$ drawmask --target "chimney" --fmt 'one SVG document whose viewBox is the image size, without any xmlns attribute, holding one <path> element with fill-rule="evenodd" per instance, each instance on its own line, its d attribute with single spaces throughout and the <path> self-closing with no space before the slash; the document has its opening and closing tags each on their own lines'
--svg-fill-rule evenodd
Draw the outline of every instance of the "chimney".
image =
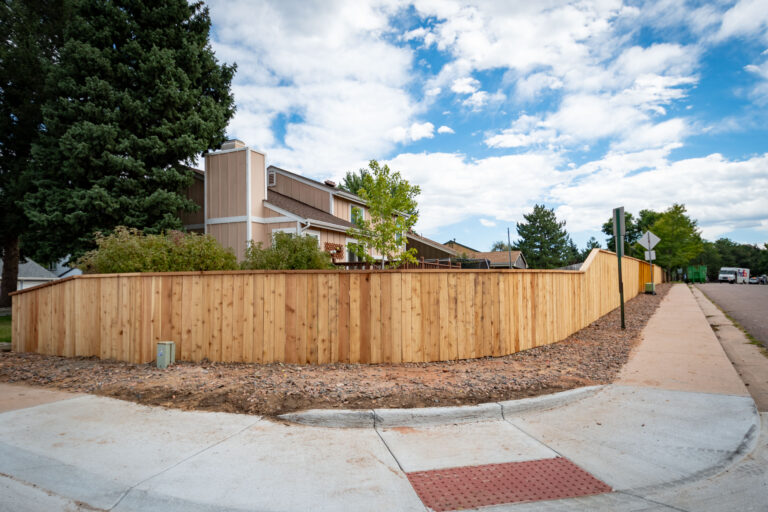
<svg viewBox="0 0 768 512">
<path fill-rule="evenodd" d="M 221 147 L 221 150 L 228 150 L 242 148 L 246 146 L 244 142 L 236 139 L 232 139 L 224 142 Z"/>
</svg>

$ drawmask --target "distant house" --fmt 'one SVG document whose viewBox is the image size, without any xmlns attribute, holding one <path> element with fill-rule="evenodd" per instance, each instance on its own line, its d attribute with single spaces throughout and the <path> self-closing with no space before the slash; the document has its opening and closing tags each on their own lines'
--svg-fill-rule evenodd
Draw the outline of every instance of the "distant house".
<svg viewBox="0 0 768 512">
<path fill-rule="evenodd" d="M 528 268 L 527 263 L 521 251 L 511 251 L 511 256 L 509 251 L 492 251 L 488 252 L 475 252 L 472 257 L 478 259 L 484 259 L 488 261 L 490 268 L 510 268 L 509 262 L 511 257 L 512 265 L 511 268 L 524 269 Z"/>
<path fill-rule="evenodd" d="M 481 259 L 487 261 L 489 268 L 510 268 L 510 251 L 478 251 L 463 244 L 459 243 L 454 239 L 443 244 L 453 249 L 461 255 L 465 255 L 471 259 Z M 513 250 L 511 253 L 511 259 L 512 263 L 511 268 L 524 269 L 528 268 L 527 262 L 522 252 Z"/>
<path fill-rule="evenodd" d="M 65 257 L 52 266 L 48 268 L 49 271 L 59 278 L 63 278 L 82 274 L 82 271 L 80 269 L 68 266 L 71 261 L 69 257 Z"/>
<path fill-rule="evenodd" d="M 477 250 L 457 242 L 455 239 L 454 239 L 442 244 L 456 251 L 458 255 L 466 254 L 469 258 L 473 254 L 481 252 Z"/>
<path fill-rule="evenodd" d="M 194 182 L 185 195 L 200 206 L 200 211 L 180 216 L 187 230 L 209 233 L 224 246 L 232 248 L 240 261 L 244 258 L 245 250 L 249 243 L 262 243 L 265 247 L 270 245 L 276 231 L 312 236 L 318 239 L 319 248 L 331 254 L 334 261 L 354 261 L 357 257 L 347 247 L 356 241 L 347 234 L 355 218 L 365 218 L 369 215 L 366 201 L 359 196 L 340 189 L 331 181 L 320 182 L 272 165 L 267 167 L 265 155 L 248 147 L 242 141 L 233 140 L 223 143 L 221 150 L 205 154 L 205 171 L 194 170 Z M 455 255 L 451 249 L 431 240 L 409 233 L 406 237 L 406 247 L 417 247 L 419 258 L 445 258 Z M 371 256 L 377 258 L 381 256 L 371 251 Z"/>
<path fill-rule="evenodd" d="M 60 278 L 31 259 L 27 259 L 27 261 L 19 264 L 18 279 L 17 290 L 25 289 L 59 279 Z M 3 263 L 0 259 L 0 277 L 2 274 Z"/>
<path fill-rule="evenodd" d="M 455 258 L 461 255 L 456 250 L 444 244 L 439 243 L 414 233 L 409 233 L 407 237 L 407 249 L 415 248 L 419 258 L 441 260 Z"/>
</svg>

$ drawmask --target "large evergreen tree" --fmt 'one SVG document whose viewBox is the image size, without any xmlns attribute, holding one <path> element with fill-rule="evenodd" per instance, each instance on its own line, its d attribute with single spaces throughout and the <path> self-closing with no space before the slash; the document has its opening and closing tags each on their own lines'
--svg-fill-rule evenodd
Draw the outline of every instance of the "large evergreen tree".
<svg viewBox="0 0 768 512">
<path fill-rule="evenodd" d="M 0 252 L 3 258 L 3 271 L 0 294 L 0 306 L 10 306 L 9 292 L 16 290 L 17 284 L 21 236 L 27 228 L 28 220 L 19 204 L 26 194 L 32 190 L 31 151 L 32 145 L 39 137 L 42 120 L 42 104 L 45 99 L 44 77 L 56 55 L 56 49 L 59 44 L 63 21 L 66 17 L 66 6 L 62 0 L 4 0 L 0 5 L 0 25 L 4 33 L 0 40 Z"/>
<path fill-rule="evenodd" d="M 565 228 L 565 221 L 558 222 L 553 209 L 549 209 L 542 205 L 537 204 L 531 213 L 524 215 L 525 222 L 517 223 L 517 231 L 520 238 L 513 245 L 522 252 L 530 268 L 537 268 L 548 269 L 561 267 L 571 263 L 574 258 L 574 246 Z"/>
<path fill-rule="evenodd" d="M 109 231 L 118 225 L 140 228 L 149 233 L 180 227 L 178 212 L 195 206 L 181 194 L 191 182 L 191 172 L 183 166 L 203 152 L 220 144 L 225 138 L 224 130 L 235 109 L 230 87 L 235 67 L 218 64 L 209 43 L 210 16 L 201 1 L 190 5 L 186 0 L 110 0 L 72 0 L 72 13 L 67 24 L 60 53 L 46 79 L 51 98 L 43 108 L 44 131 L 40 140 L 33 148 L 36 192 L 27 196 L 23 206 L 36 234 L 30 245 L 37 259 L 47 263 L 68 254 L 78 255 L 93 247 L 93 234 L 97 231 Z"/>
</svg>

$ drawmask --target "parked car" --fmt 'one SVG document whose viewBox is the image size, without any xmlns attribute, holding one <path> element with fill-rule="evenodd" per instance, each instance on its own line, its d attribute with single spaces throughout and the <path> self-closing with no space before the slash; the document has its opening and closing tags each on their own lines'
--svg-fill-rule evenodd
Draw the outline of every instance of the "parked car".
<svg viewBox="0 0 768 512">
<path fill-rule="evenodd" d="M 758 278 L 759 277 L 753 276 L 751 278 L 750 276 L 748 283 L 751 284 L 759 284 L 759 282 L 760 282 Z"/>
<path fill-rule="evenodd" d="M 768 284 L 768 275 L 765 275 L 765 274 L 758 277 L 760 284 Z"/>
</svg>

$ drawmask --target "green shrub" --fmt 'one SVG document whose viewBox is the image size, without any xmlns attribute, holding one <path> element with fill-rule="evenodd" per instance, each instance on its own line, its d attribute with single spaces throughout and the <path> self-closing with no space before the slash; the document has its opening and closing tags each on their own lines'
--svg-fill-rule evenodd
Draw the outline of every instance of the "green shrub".
<svg viewBox="0 0 768 512">
<path fill-rule="evenodd" d="M 245 259 L 242 265 L 243 269 L 278 270 L 299 269 L 335 269 L 329 254 L 319 250 L 317 239 L 309 235 L 299 236 L 288 233 L 277 232 L 274 235 L 272 247 L 263 248 L 261 242 L 249 245 L 246 251 Z"/>
<path fill-rule="evenodd" d="M 144 234 L 137 229 L 118 226 L 114 232 L 106 235 L 100 233 L 96 235 L 97 248 L 83 255 L 76 263 L 76 267 L 87 273 L 121 273 L 144 272 L 195 271 L 204 270 L 234 270 L 239 268 L 233 250 L 223 248 L 212 236 L 173 231 L 163 234 Z"/>
</svg>

